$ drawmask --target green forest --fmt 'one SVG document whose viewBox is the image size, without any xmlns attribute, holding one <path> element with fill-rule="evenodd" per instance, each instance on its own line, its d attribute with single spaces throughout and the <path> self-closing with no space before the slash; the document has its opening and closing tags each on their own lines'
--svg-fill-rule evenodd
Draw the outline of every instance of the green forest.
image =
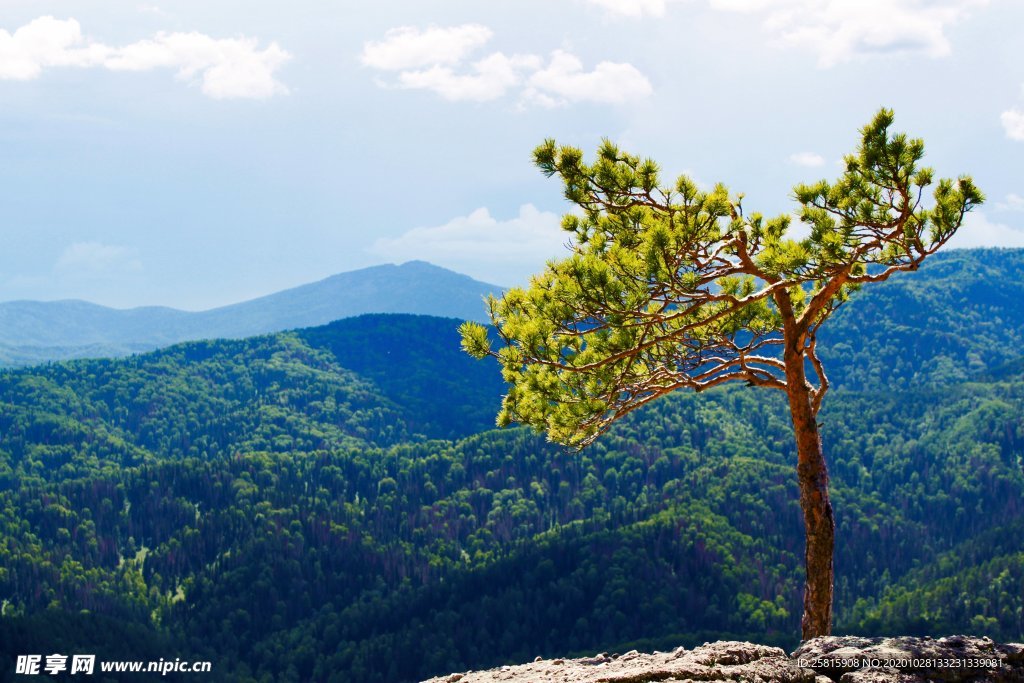
<svg viewBox="0 0 1024 683">
<path fill-rule="evenodd" d="M 497 364 L 476 362 L 459 350 L 458 319 L 373 314 L 312 328 L 242 340 L 191 342 L 127 359 L 71 361 L 0 372 L 0 653 L 88 652 L 112 659 L 210 659 L 218 681 L 414 681 L 451 671 L 605 650 L 664 649 L 725 637 L 795 647 L 799 632 L 803 542 L 790 423 L 781 395 L 744 387 L 674 394 L 630 415 L 592 446 L 578 453 L 558 448 L 527 428 L 493 429 L 503 385 Z M 822 332 L 822 354 L 834 386 L 820 419 L 837 520 L 835 632 L 867 635 L 972 633 L 1006 641 L 1024 639 L 1024 372 L 1018 341 L 1024 334 L 1024 251 L 976 250 L 941 253 L 920 270 L 856 294 Z M 2 657 L 0 676 L 13 678 L 13 657 Z"/>
</svg>

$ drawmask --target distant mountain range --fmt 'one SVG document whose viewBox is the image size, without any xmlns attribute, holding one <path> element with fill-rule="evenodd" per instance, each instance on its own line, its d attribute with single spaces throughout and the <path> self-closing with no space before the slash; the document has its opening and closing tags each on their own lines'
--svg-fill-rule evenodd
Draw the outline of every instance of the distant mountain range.
<svg viewBox="0 0 1024 683">
<path fill-rule="evenodd" d="M 422 261 L 413 261 L 400 265 L 382 265 L 335 275 L 320 281 L 240 303 L 194 313 L 165 307 L 142 307 L 122 311 L 82 301 L 0 303 L 0 367 L 25 366 L 47 361 L 80 358 L 119 357 L 160 348 L 179 342 L 206 339 L 239 339 L 262 334 L 323 325 L 336 320 L 374 313 L 402 313 L 487 322 L 483 297 L 504 289 Z M 866 287 L 841 308 L 820 333 L 822 353 L 834 384 L 848 388 L 903 387 L 925 383 L 961 381 L 1018 359 L 1017 342 L 1024 334 L 1024 250 L 976 249 L 940 253 L 928 260 L 918 273 L 897 273 L 885 284 Z"/>
<path fill-rule="evenodd" d="M 199 312 L 189 312 L 166 307 L 143 307 L 121 310 L 77 300 L 47 302 L 23 301 L 0 303 L 0 365 L 18 366 L 53 360 L 88 357 L 115 357 L 155 349 L 182 341 L 219 338 L 239 338 L 315 325 L 368 313 L 409 313 L 477 320 L 484 318 L 483 296 L 504 289 L 422 261 L 413 261 L 400 265 L 384 265 L 338 274 L 323 280 L 240 303 Z"/>
</svg>

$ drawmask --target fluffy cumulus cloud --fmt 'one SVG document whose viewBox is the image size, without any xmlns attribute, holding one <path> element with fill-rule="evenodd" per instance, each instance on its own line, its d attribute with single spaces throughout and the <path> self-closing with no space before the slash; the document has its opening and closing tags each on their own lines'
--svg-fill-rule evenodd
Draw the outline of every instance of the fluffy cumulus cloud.
<svg viewBox="0 0 1024 683">
<path fill-rule="evenodd" d="M 646 97 L 652 93 L 651 84 L 641 72 L 632 65 L 624 63 L 600 62 L 592 71 L 586 71 L 582 63 L 575 55 L 557 49 L 552 55 L 549 63 L 543 68 L 536 71 L 529 77 L 527 95 L 532 98 L 541 97 L 546 104 L 587 101 L 620 104 Z"/>
<path fill-rule="evenodd" d="M 276 79 L 275 73 L 291 56 L 274 42 L 262 50 L 256 40 L 245 38 L 218 39 L 199 33 L 159 33 L 153 38 L 118 47 L 86 39 L 76 19 L 62 20 L 47 16 L 38 18 L 10 33 L 0 28 L 0 79 L 27 80 L 38 78 L 45 69 L 62 67 L 103 68 L 115 71 L 146 71 L 161 68 L 174 70 L 179 79 L 198 84 L 204 94 L 215 99 L 244 98 L 260 99 L 287 92 L 286 87 Z"/>
<path fill-rule="evenodd" d="M 504 286 L 525 283 L 530 274 L 540 271 L 547 260 L 564 255 L 569 235 L 560 229 L 560 217 L 553 213 L 541 211 L 529 204 L 521 206 L 517 216 L 506 220 L 498 220 L 485 208 L 478 209 L 466 216 L 458 217 L 441 226 L 414 228 L 395 238 L 380 238 L 370 247 L 370 252 L 396 262 L 411 259 L 424 259 L 469 275 L 481 280 Z"/>
<path fill-rule="evenodd" d="M 449 67 L 437 65 L 423 70 L 402 71 L 398 76 L 400 86 L 404 88 L 430 90 L 451 101 L 469 100 L 474 101 L 488 101 L 500 98 L 510 89 L 518 85 L 522 80 L 522 71 L 536 67 L 538 61 L 536 57 L 515 55 L 509 58 L 499 51 L 467 66 L 468 73 L 461 73 Z"/>
<path fill-rule="evenodd" d="M 989 0 L 707 0 L 713 10 L 749 14 L 761 17 L 767 33 L 780 43 L 807 48 L 817 53 L 820 66 L 827 67 L 858 57 L 880 53 L 915 52 L 935 57 L 947 55 L 952 51 L 946 29 L 967 17 L 971 9 L 988 4 Z M 670 0 L 586 0 L 592 4 L 603 8 L 610 14 L 621 16 L 662 16 Z"/>
<path fill-rule="evenodd" d="M 1008 138 L 1018 141 L 1024 141 L 1024 111 L 1012 109 L 1001 113 L 1001 122 Z"/>
<path fill-rule="evenodd" d="M 825 159 L 819 154 L 807 151 L 803 152 L 795 153 L 789 156 L 789 162 L 800 166 L 809 167 L 819 167 L 824 165 Z"/>
<path fill-rule="evenodd" d="M 494 34 L 488 27 L 477 24 L 466 24 L 453 27 L 441 27 L 431 26 L 424 30 L 408 26 L 398 27 L 387 31 L 383 40 L 366 42 L 361 57 L 362 64 L 384 70 L 400 70 L 443 65 L 453 65 L 459 63 L 471 52 L 488 42 Z"/>
<path fill-rule="evenodd" d="M 859 57 L 904 52 L 924 54 L 931 57 L 941 57 L 951 53 L 951 46 L 946 34 L 948 28 L 967 17 L 972 8 L 985 4 L 988 0 L 784 0 L 770 4 L 758 2 L 738 3 L 734 0 L 712 0 L 712 4 L 721 4 L 721 9 L 743 9 L 727 5 L 748 4 L 746 11 L 767 12 L 765 27 L 785 44 L 807 48 L 818 54 L 819 66 L 828 67 Z"/>
<path fill-rule="evenodd" d="M 79 242 L 67 246 L 59 256 L 54 266 L 54 270 L 62 274 L 92 276 L 122 272 L 142 271 L 142 264 L 137 255 L 136 250 L 124 246 L 103 244 L 99 242 Z"/>
<path fill-rule="evenodd" d="M 573 54 L 558 49 L 546 59 L 538 55 L 493 52 L 475 59 L 472 55 L 489 41 L 494 33 L 477 23 L 451 27 L 401 27 L 389 30 L 383 40 L 365 43 L 359 60 L 366 66 L 395 74 L 393 80 L 380 82 L 386 87 L 429 90 L 450 101 L 493 101 L 512 93 L 518 93 L 520 103 L 559 106 L 576 102 L 619 104 L 649 95 L 652 91 L 651 84 L 639 70 L 627 63 L 601 62 L 590 70 Z"/>
</svg>

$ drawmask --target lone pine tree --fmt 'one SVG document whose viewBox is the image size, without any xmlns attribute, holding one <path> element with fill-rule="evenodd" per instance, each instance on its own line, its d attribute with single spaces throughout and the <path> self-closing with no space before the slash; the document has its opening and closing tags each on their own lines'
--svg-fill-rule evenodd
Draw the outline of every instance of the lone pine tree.
<svg viewBox="0 0 1024 683">
<path fill-rule="evenodd" d="M 628 412 L 676 389 L 702 390 L 732 381 L 779 390 L 786 394 L 796 442 L 798 481 L 806 534 L 803 639 L 830 633 L 833 595 L 834 518 L 829 496 L 828 475 L 816 418 L 829 384 L 815 341 L 822 324 L 862 284 L 884 281 L 895 272 L 914 270 L 952 237 L 965 215 L 984 198 L 968 176 L 937 181 L 931 201 L 924 201 L 924 189 L 933 184 L 933 170 L 917 165 L 924 153 L 923 141 L 889 133 L 894 114 L 883 108 L 864 129 L 856 152 L 844 158 L 845 170 L 837 181 L 795 186 L 800 219 L 811 232 L 802 239 L 787 238 L 790 216 L 770 218 L 743 212 L 742 195 L 734 198 L 723 184 L 705 192 L 684 175 L 671 186 L 660 185 L 658 164 L 623 152 L 608 140 L 601 143 L 594 164 L 587 164 L 580 150 L 547 140 L 534 151 L 535 163 L 545 175 L 562 178 L 566 198 L 580 209 L 563 217 L 562 226 L 571 236 L 570 256 L 551 263 L 524 288 L 512 289 L 487 303 L 501 346 L 493 351 L 485 326 L 467 322 L 461 328 L 463 348 L 474 357 L 496 356 L 510 385 L 498 417 L 499 426 L 519 422 L 546 431 L 552 441 L 582 449 Z"/>
</svg>

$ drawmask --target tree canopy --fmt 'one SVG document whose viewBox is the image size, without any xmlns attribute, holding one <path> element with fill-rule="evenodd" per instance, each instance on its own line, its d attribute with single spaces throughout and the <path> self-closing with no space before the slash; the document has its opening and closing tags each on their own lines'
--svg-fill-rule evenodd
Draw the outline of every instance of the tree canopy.
<svg viewBox="0 0 1024 683">
<path fill-rule="evenodd" d="M 579 149 L 547 140 L 534 151 L 535 164 L 547 175 L 563 179 L 566 198 L 579 209 L 563 218 L 562 227 L 571 234 L 571 255 L 551 263 L 529 285 L 489 300 L 491 316 L 503 345 L 493 352 L 484 326 L 469 322 L 462 327 L 464 349 L 474 356 L 496 355 L 510 387 L 498 420 L 502 426 L 516 421 L 545 430 L 553 441 L 573 446 L 587 445 L 622 415 L 679 387 L 701 390 L 733 379 L 785 390 L 784 363 L 779 354 L 784 338 L 785 301 L 790 304 L 794 339 L 815 369 L 812 409 L 817 410 L 829 385 L 815 347 L 817 328 L 861 284 L 883 280 L 898 270 L 913 270 L 952 236 L 967 212 L 984 199 L 969 177 L 934 181 L 932 169 L 920 165 L 924 142 L 889 132 L 894 113 L 883 108 L 864 129 L 856 152 L 847 156 L 840 179 L 795 186 L 799 219 L 810 228 L 805 238 L 789 237 L 790 215 L 771 217 L 745 212 L 741 195 L 732 195 L 723 183 L 704 191 L 686 175 L 664 186 L 656 162 L 626 153 L 606 139 L 590 164 Z M 926 202 L 925 189 L 933 185 L 932 201 Z"/>
</svg>

